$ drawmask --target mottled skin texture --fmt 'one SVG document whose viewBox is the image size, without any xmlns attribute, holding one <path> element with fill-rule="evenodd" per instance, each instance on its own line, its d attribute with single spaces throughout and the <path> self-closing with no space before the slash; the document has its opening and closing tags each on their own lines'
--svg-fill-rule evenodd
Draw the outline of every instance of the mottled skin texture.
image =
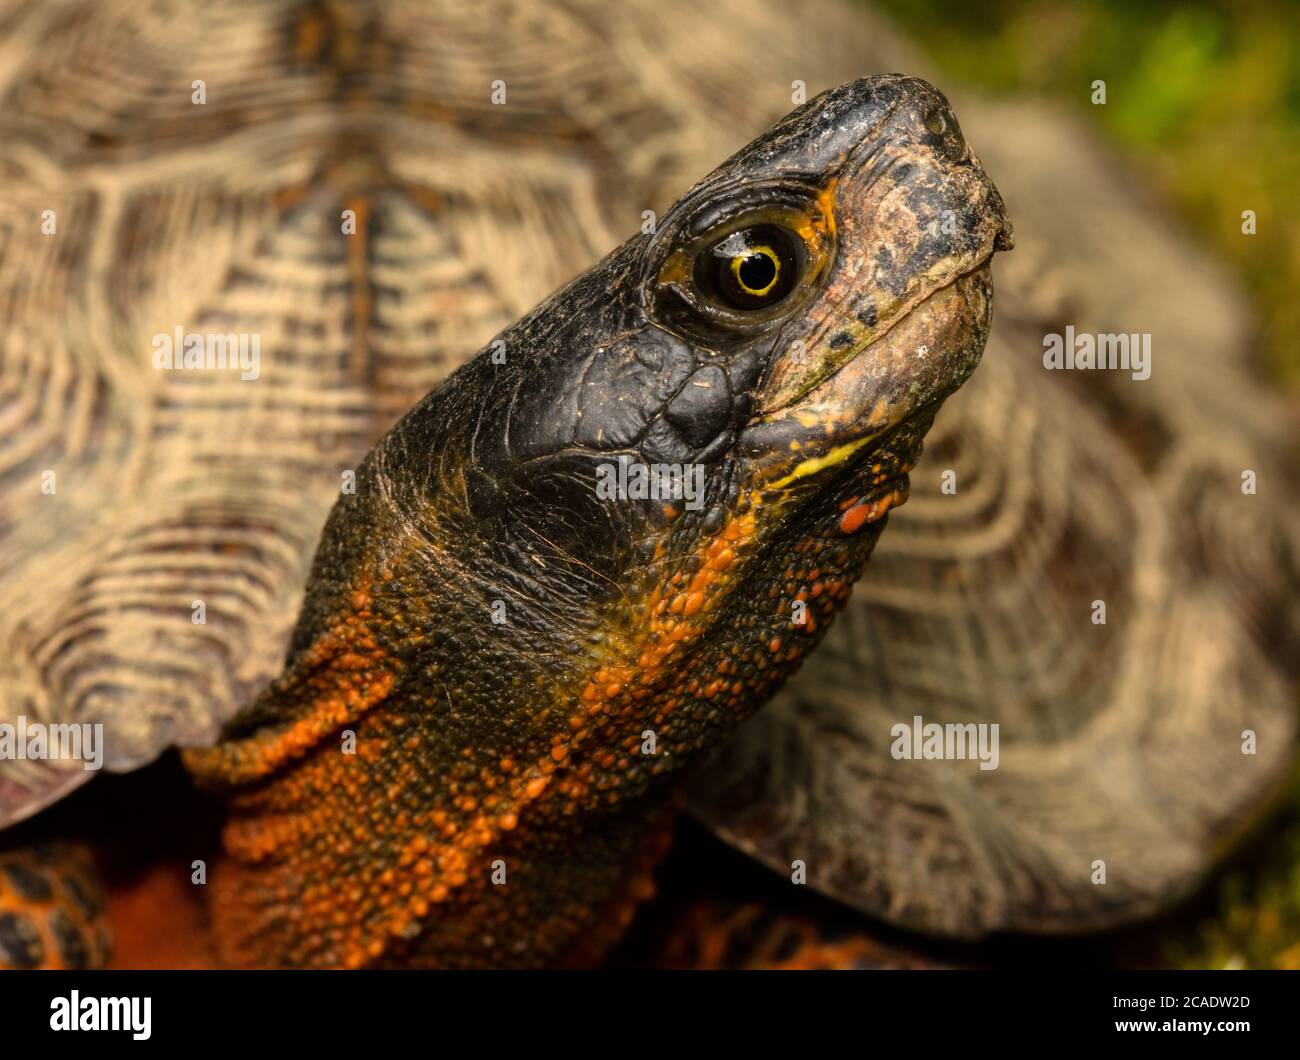
<svg viewBox="0 0 1300 1060">
<path fill-rule="evenodd" d="M 991 294 L 986 262 L 1010 238 L 1001 200 L 965 144 L 944 99 L 923 81 L 891 76 L 851 83 L 810 101 L 691 190 L 649 235 L 635 237 L 504 333 L 403 418 L 357 469 L 356 493 L 343 495 L 326 524 L 285 673 L 226 730 L 221 745 L 186 756 L 200 782 L 229 794 L 228 861 L 214 872 L 214 920 L 223 959 L 233 965 L 466 967 L 590 962 L 616 938 L 646 886 L 679 774 L 767 698 L 817 642 L 865 564 L 891 506 L 906 498 L 907 476 L 938 405 L 973 371 L 987 335 Z M 704 292 L 691 263 L 734 228 L 780 227 L 803 262 L 792 290 L 773 304 L 735 309 Z M 704 465 L 703 505 L 598 497 L 596 469 L 622 455 L 635 462 Z"/>
</svg>

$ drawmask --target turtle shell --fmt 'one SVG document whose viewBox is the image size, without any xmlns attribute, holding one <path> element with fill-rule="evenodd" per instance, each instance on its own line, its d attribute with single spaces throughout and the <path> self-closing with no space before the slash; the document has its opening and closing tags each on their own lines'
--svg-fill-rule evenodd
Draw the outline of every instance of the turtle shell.
<svg viewBox="0 0 1300 1060">
<path fill-rule="evenodd" d="M 926 67 L 880 18 L 833 2 L 561 4 L 218 2 L 195 7 L 103 1 L 0 7 L 10 64 L 0 86 L 0 488 L 0 719 L 104 724 L 107 769 L 136 769 L 174 744 L 202 744 L 280 668 L 318 532 L 348 472 L 395 419 L 493 334 L 665 208 L 682 188 L 807 96 L 870 71 Z M 913 489 L 847 614 L 790 692 L 755 718 L 694 789 L 693 808 L 723 836 L 773 865 L 806 860 L 810 884 L 870 912 L 935 932 L 1084 927 L 1144 911 L 1184 891 L 1285 768 L 1293 732 L 1277 625 L 1295 553 L 1272 455 L 1283 441 L 1283 416 L 1248 375 L 1245 313 L 1227 280 L 1136 199 L 1081 129 L 1049 110 L 958 100 L 1016 216 L 1021 248 L 999 270 L 997 319 L 983 367 L 940 418 Z M 1052 377 L 1041 368 L 1041 335 L 1068 320 L 1081 329 L 1151 331 L 1159 357 L 1151 381 Z M 890 725 L 912 718 L 1001 722 L 1005 743 L 1000 769 L 972 774 L 962 763 L 896 762 L 887 755 Z M 154 368 L 153 342 L 176 330 L 258 336 L 259 375 Z M 90 776 L 79 764 L 0 761 L 0 825 L 27 816 Z M 1247 498 L 1237 488 L 1242 467 L 1273 486 Z M 1112 866 L 1107 887 L 1089 882 L 1095 859 Z M 1241 729 L 1258 733 L 1258 755 L 1241 756 Z M 1090 624 L 1090 601 L 1108 601 L 1108 624 Z M 946 469 L 956 470 L 957 493 L 939 490 Z"/>
<path fill-rule="evenodd" d="M 0 722 L 103 723 L 108 770 L 134 770 L 172 745 L 203 744 L 281 668 L 319 530 L 348 473 L 393 421 L 495 333 L 622 241 L 696 178 L 792 107 L 789 86 L 815 51 L 811 33 L 783 43 L 784 13 L 761 9 L 742 15 L 737 31 L 682 4 L 669 28 L 654 5 L 631 6 L 616 19 L 597 4 L 559 5 L 538 13 L 523 5 L 220 2 L 199 7 L 111 2 L 11 6 L 0 22 L 15 60 L 0 84 L 0 174 L 11 191 L 0 204 L 0 655 Z M 156 370 L 153 341 L 177 330 L 258 337 L 258 379 L 235 372 Z M 0 760 L 0 825 L 28 815 L 89 777 L 79 764 Z M 865 52 L 834 46 L 835 70 L 883 65 L 887 35 Z M 714 54 L 728 38 L 749 42 L 730 69 L 718 68 Z"/>
</svg>

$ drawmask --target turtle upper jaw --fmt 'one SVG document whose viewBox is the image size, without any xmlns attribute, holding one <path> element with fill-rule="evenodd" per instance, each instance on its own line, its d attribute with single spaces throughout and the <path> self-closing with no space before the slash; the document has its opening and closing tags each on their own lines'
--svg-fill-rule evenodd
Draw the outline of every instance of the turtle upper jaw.
<svg viewBox="0 0 1300 1060">
<path fill-rule="evenodd" d="M 897 429 L 910 419 L 929 419 L 938 405 L 967 379 L 979 361 L 989 329 L 992 291 L 988 261 L 928 295 L 884 334 L 862 345 L 795 400 L 754 417 L 738 437 L 738 453 L 752 465 L 754 479 L 769 489 L 784 488 L 855 462 L 862 462 L 885 446 L 887 439 L 901 437 Z M 920 452 L 900 455 L 899 474 L 906 472 Z"/>
</svg>

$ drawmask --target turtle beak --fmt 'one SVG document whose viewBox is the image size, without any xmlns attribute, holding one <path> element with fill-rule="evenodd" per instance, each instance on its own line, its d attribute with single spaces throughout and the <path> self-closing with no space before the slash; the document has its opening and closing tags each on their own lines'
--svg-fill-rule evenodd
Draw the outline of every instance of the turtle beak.
<svg viewBox="0 0 1300 1060">
<path fill-rule="evenodd" d="M 780 351 L 764 384 L 759 411 L 772 412 L 795 402 L 854 359 L 860 357 L 934 293 L 985 267 L 996 251 L 1011 248 L 1015 238 L 1001 195 L 968 150 L 955 164 L 906 142 L 900 147 L 887 141 L 865 146 L 828 184 L 824 194 L 833 199 L 836 257 L 821 296 L 804 316 L 807 327 L 787 330 L 788 350 Z"/>
<path fill-rule="evenodd" d="M 833 451 L 845 455 L 921 410 L 932 409 L 965 381 L 976 366 L 988 333 L 992 295 L 989 261 L 997 251 L 1011 248 L 1014 238 L 1003 200 L 963 138 L 943 96 L 923 82 L 914 82 L 883 120 L 878 116 L 869 136 L 853 148 L 822 190 L 832 203 L 836 254 L 820 295 L 782 334 L 783 342 L 760 389 L 756 414 L 741 438 L 747 448 L 779 477 L 789 474 L 791 461 L 827 460 Z"/>
<path fill-rule="evenodd" d="M 741 435 L 741 452 L 760 468 L 759 477 L 780 486 L 849 460 L 908 419 L 931 412 L 969 377 L 982 354 L 991 319 L 992 285 L 988 262 L 934 292 L 830 375 L 794 400 L 753 420 Z"/>
<path fill-rule="evenodd" d="M 1004 217 L 1004 222 L 995 239 L 994 246 L 995 250 L 1004 252 L 1013 250 L 1015 245 L 1015 239 L 1013 227 L 1009 219 Z"/>
</svg>

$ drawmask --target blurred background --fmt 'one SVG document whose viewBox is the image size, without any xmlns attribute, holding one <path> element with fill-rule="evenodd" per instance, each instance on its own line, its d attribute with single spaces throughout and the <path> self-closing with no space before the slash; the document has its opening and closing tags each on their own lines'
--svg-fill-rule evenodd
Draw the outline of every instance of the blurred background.
<svg viewBox="0 0 1300 1060">
<path fill-rule="evenodd" d="M 1258 321 L 1257 358 L 1261 370 L 1294 409 L 1300 394 L 1300 43 L 1300 4 L 1254 0 L 1135 4 L 1120 0 L 998 0 L 973 5 L 962 0 L 880 0 L 870 8 L 887 13 L 946 75 L 995 96 L 1047 95 L 1083 114 L 1194 230 L 1201 243 L 1234 268 L 1249 292 Z M 1161 928 L 1157 941 L 1173 961 L 1192 967 L 1300 968 L 1300 769 L 1286 812 L 1238 859 L 1198 908 Z M 1248 203 L 1261 220 L 1256 238 L 1242 239 L 1239 214 Z M 1088 85 L 1100 77 L 1110 88 L 1105 106 L 1091 104 Z"/>
</svg>

